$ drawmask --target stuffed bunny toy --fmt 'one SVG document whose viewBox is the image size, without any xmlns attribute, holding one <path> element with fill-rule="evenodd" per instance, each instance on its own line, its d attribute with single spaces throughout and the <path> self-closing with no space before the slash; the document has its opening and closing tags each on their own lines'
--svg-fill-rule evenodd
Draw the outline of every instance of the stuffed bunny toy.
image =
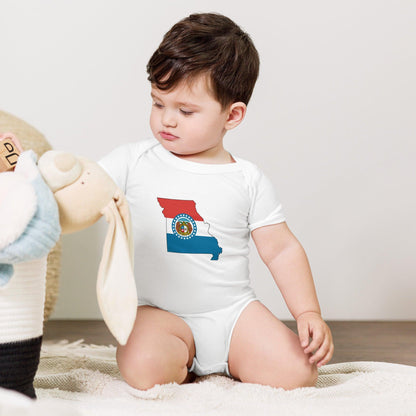
<svg viewBox="0 0 416 416">
<path fill-rule="evenodd" d="M 74 232 L 89 227 L 103 215 L 109 224 L 97 277 L 97 298 L 105 323 L 120 344 L 126 343 L 134 323 L 137 307 L 137 300 L 132 261 L 133 247 L 130 226 L 129 210 L 124 196 L 112 180 L 97 163 L 62 152 L 50 151 L 45 153 L 36 165 L 36 155 L 30 150 L 20 155 L 14 172 L 0 173 L 0 387 L 11 388 L 35 399 L 33 380 L 38 366 L 43 332 L 43 310 L 45 291 L 46 257 L 49 251 L 57 241 L 61 232 L 66 233 Z"/>
<path fill-rule="evenodd" d="M 72 233 L 85 228 L 91 225 L 104 215 L 108 223 L 108 227 L 97 277 L 97 299 L 104 320 L 110 331 L 121 345 L 125 345 L 133 326 L 136 317 L 137 307 L 137 295 L 133 271 L 133 242 L 128 204 L 124 194 L 106 172 L 95 162 L 60 151 L 48 151 L 42 155 L 38 164 L 40 172 L 54 194 L 59 209 L 60 223 L 63 234 Z"/>
</svg>

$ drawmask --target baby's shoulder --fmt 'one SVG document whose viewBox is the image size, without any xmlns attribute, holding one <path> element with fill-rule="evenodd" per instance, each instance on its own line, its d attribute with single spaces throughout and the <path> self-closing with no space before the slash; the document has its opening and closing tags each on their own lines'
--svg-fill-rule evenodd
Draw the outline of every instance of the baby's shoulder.
<svg viewBox="0 0 416 416">
<path fill-rule="evenodd" d="M 240 165 L 241 169 L 243 173 L 245 183 L 248 191 L 251 198 L 255 198 L 259 195 L 263 193 L 274 193 L 274 185 L 270 177 L 257 164 L 247 160 L 238 158 L 235 158 Z"/>
<path fill-rule="evenodd" d="M 247 181 L 251 182 L 250 183 L 258 181 L 259 179 L 263 174 L 262 170 L 254 163 L 248 160 L 240 158 L 235 158 L 238 163 Z"/>
</svg>

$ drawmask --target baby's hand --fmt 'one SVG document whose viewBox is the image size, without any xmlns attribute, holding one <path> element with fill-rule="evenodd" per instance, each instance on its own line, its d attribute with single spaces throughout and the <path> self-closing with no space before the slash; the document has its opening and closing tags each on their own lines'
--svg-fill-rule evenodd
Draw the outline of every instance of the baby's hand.
<svg viewBox="0 0 416 416">
<path fill-rule="evenodd" d="M 305 354 L 312 354 L 309 360 L 311 364 L 315 363 L 319 367 L 328 363 L 332 357 L 334 349 L 334 346 L 331 332 L 328 326 L 324 321 L 319 313 L 315 312 L 305 312 L 297 317 L 297 321 L 298 333 L 301 345 L 304 350 Z"/>
</svg>

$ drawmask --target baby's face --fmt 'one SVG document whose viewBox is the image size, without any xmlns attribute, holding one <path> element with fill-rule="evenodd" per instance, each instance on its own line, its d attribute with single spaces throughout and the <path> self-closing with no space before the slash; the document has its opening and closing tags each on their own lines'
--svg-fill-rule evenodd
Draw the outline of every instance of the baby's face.
<svg viewBox="0 0 416 416">
<path fill-rule="evenodd" d="M 221 105 L 212 95 L 208 87 L 206 77 L 201 76 L 190 85 L 186 83 L 181 83 L 171 91 L 162 91 L 152 85 L 152 93 L 153 104 L 150 119 L 150 125 L 154 136 L 161 143 L 164 148 L 180 157 L 185 157 L 197 162 L 208 163 L 226 163 L 230 157 L 223 147 L 223 138 L 226 131 L 227 120 L 230 112 L 222 109 Z"/>
</svg>

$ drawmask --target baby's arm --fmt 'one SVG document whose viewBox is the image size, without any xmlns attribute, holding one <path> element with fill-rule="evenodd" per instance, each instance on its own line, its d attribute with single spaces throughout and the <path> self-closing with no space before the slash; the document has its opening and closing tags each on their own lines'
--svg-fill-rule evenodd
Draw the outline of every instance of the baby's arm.
<svg viewBox="0 0 416 416">
<path fill-rule="evenodd" d="M 291 313 L 297 321 L 298 332 L 301 344 L 306 354 L 313 353 L 309 361 L 321 366 L 330 361 L 334 348 L 330 329 L 323 320 L 308 260 L 304 249 L 285 223 L 266 226 L 255 229 L 251 234 L 262 259 L 269 269 L 276 283 L 280 290 Z M 308 337 L 312 338 L 310 343 Z"/>
</svg>

